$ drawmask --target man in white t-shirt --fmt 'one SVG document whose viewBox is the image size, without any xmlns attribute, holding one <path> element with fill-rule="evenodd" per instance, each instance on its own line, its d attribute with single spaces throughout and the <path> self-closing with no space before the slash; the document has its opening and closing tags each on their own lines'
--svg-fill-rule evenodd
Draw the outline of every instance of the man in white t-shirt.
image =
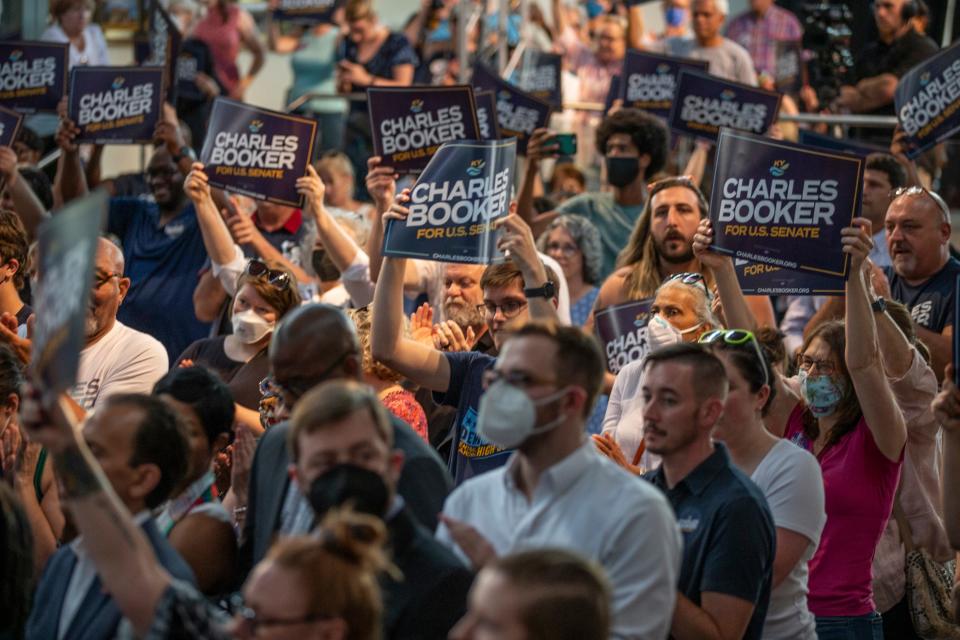
<svg viewBox="0 0 960 640">
<path fill-rule="evenodd" d="M 117 312 L 130 286 L 130 279 L 124 276 L 124 259 L 121 249 L 107 239 L 100 238 L 95 263 L 95 276 L 85 323 L 86 341 L 80 356 L 77 382 L 68 394 L 83 411 L 88 411 L 114 393 L 150 393 L 154 384 L 168 371 L 168 358 L 166 350 L 157 339 L 124 325 L 117 320 Z"/>
</svg>

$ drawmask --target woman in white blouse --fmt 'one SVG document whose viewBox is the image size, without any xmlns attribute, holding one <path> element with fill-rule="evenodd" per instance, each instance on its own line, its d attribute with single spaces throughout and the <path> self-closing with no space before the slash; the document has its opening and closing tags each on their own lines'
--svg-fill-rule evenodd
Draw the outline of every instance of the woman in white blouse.
<svg viewBox="0 0 960 640">
<path fill-rule="evenodd" d="M 69 43 L 69 68 L 76 66 L 87 66 L 110 65 L 106 40 L 100 26 L 89 22 L 90 4 L 85 0 L 51 0 L 50 7 L 52 23 L 41 36 L 40 40 L 64 43 Z"/>
</svg>

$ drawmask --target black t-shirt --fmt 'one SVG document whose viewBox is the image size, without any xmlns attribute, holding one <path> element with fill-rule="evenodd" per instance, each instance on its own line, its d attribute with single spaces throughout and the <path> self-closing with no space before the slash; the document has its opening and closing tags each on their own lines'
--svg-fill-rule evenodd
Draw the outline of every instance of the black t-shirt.
<svg viewBox="0 0 960 640">
<path fill-rule="evenodd" d="M 912 286 L 908 284 L 894 272 L 892 267 L 885 268 L 890 287 L 892 297 L 907 306 L 913 319 L 918 325 L 936 333 L 940 333 L 953 322 L 954 312 L 954 291 L 956 278 L 960 273 L 960 261 L 951 257 L 940 271 L 920 285 Z"/>
<path fill-rule="evenodd" d="M 753 640 L 761 637 L 771 593 L 776 534 L 772 516 L 765 498 L 759 488 L 745 475 L 733 466 L 723 444 L 715 442 L 715 452 L 671 489 L 667 487 L 662 466 L 642 476 L 663 491 L 674 510 L 683 539 L 683 555 L 678 587 L 680 592 L 699 607 L 704 591 L 726 594 L 753 603 L 755 608 L 743 639 Z"/>
<path fill-rule="evenodd" d="M 229 358 L 224 349 L 224 336 L 195 341 L 187 347 L 177 360 L 177 364 L 183 360 L 192 360 L 195 365 L 203 366 L 219 375 L 232 391 L 235 402 L 248 409 L 258 410 L 260 398 L 259 383 L 269 374 L 269 363 L 266 348 L 247 362 L 239 362 Z"/>
<path fill-rule="evenodd" d="M 854 71 L 856 82 L 884 74 L 891 74 L 899 78 L 923 61 L 937 53 L 939 47 L 933 40 L 910 29 L 907 33 L 889 44 L 878 41 L 873 42 L 868 45 L 857 60 Z M 892 102 L 871 112 L 877 114 L 890 115 L 895 112 Z"/>
</svg>

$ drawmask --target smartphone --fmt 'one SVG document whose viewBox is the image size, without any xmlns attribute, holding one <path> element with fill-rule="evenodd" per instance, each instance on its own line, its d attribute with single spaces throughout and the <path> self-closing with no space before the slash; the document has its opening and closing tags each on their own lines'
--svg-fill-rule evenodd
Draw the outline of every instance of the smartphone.
<svg viewBox="0 0 960 640">
<path fill-rule="evenodd" d="M 577 137 L 575 133 L 559 133 L 553 137 L 547 143 L 551 145 L 556 144 L 557 146 L 556 154 L 559 156 L 574 156 L 577 152 Z"/>
</svg>

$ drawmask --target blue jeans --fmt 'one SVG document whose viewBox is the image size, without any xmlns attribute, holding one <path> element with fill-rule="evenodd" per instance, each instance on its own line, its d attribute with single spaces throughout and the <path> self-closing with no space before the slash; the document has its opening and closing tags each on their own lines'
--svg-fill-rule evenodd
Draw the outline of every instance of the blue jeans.
<svg viewBox="0 0 960 640">
<path fill-rule="evenodd" d="M 881 616 L 875 612 L 861 616 L 845 617 L 816 617 L 816 630 L 819 640 L 883 640 L 883 625 Z"/>
</svg>

